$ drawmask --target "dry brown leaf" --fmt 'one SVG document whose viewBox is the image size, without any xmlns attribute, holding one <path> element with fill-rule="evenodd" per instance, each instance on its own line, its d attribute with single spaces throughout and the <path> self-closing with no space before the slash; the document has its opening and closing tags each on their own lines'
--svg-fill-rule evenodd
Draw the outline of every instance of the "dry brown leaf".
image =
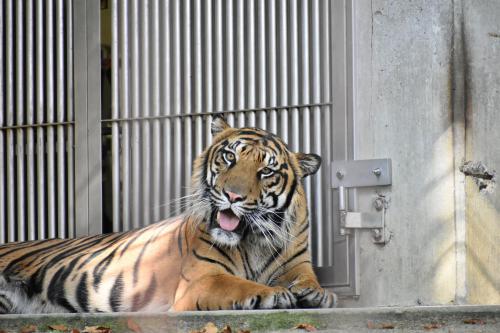
<svg viewBox="0 0 500 333">
<path fill-rule="evenodd" d="M 48 325 L 48 327 L 50 330 L 61 331 L 65 332 L 69 330 L 68 329 L 65 325 Z"/>
<path fill-rule="evenodd" d="M 102 326 L 86 326 L 83 331 L 83 333 L 111 333 L 111 328 Z"/>
<path fill-rule="evenodd" d="M 485 323 L 485 321 L 480 319 L 474 318 L 470 318 L 472 319 L 465 319 L 464 322 L 466 324 L 480 325 L 484 325 Z"/>
<path fill-rule="evenodd" d="M 2 329 L 0 329 L 0 333 L 6 333 L 8 332 Z"/>
<path fill-rule="evenodd" d="M 441 328 L 443 325 L 438 323 L 432 323 L 424 325 L 424 329 L 428 331 L 430 330 L 437 329 Z"/>
<path fill-rule="evenodd" d="M 74 328 L 71 330 L 71 333 L 80 333 L 80 331 L 78 329 Z"/>
<path fill-rule="evenodd" d="M 251 333 L 250 330 L 239 330 L 238 333 Z"/>
<path fill-rule="evenodd" d="M 141 328 L 133 319 L 129 318 L 127 321 L 127 327 L 132 331 L 136 333 L 142 333 L 142 329 Z"/>
<path fill-rule="evenodd" d="M 396 327 L 393 324 L 389 323 L 382 323 L 381 326 L 382 329 L 393 329 Z"/>
<path fill-rule="evenodd" d="M 33 325 L 28 325 L 26 326 L 22 328 L 21 328 L 19 332 L 22 333 L 32 333 L 37 331 L 37 326 Z"/>
<path fill-rule="evenodd" d="M 227 326 L 224 326 L 221 332 L 222 333 L 232 333 L 231 327 L 229 325 L 225 325 Z"/>
<path fill-rule="evenodd" d="M 301 323 L 294 327 L 294 329 L 302 329 L 307 331 L 308 332 L 316 331 L 318 329 L 312 325 L 308 323 Z"/>
<path fill-rule="evenodd" d="M 208 322 L 205 326 L 203 330 L 204 333 L 218 333 L 218 329 L 213 322 Z"/>
</svg>

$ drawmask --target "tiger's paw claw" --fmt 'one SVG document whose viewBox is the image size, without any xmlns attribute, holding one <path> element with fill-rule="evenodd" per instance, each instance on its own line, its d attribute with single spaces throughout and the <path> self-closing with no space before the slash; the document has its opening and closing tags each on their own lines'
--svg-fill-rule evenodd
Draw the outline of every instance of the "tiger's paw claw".
<svg viewBox="0 0 500 333">
<path fill-rule="evenodd" d="M 296 308 L 297 300 L 293 293 L 286 289 L 281 287 L 273 288 L 271 292 L 267 292 L 256 295 L 251 296 L 247 298 L 242 301 L 238 301 L 233 303 L 233 310 L 271 309 L 283 309 Z"/>
<path fill-rule="evenodd" d="M 297 299 L 297 303 L 298 307 L 303 308 L 332 308 L 337 306 L 337 295 L 329 290 L 322 288 L 318 286 L 313 286 L 301 285 L 301 283 L 291 284 L 290 289 Z"/>
</svg>

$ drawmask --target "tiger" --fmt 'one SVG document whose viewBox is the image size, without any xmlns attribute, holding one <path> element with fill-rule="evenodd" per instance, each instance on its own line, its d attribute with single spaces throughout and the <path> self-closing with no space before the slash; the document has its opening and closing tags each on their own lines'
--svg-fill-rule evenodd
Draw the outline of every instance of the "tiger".
<svg viewBox="0 0 500 333">
<path fill-rule="evenodd" d="M 309 248 L 309 217 L 303 182 L 304 178 L 317 172 L 321 164 L 321 157 L 315 154 L 293 153 L 279 136 L 255 127 L 232 128 L 221 115 L 213 117 L 211 124 L 212 142 L 193 162 L 192 189 L 187 199 L 187 207 L 183 214 L 134 230 L 69 239 L 54 239 L 5 244 L 0 247 L 0 313 L 103 312 L 227 310 L 310 308 L 328 308 L 337 306 L 336 293 L 321 287 L 313 270 Z"/>
</svg>

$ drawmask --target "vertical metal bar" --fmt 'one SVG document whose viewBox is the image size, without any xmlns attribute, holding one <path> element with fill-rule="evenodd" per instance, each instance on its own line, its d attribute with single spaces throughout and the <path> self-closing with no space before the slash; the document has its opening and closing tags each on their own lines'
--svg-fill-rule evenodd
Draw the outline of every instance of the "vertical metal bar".
<svg viewBox="0 0 500 333">
<path fill-rule="evenodd" d="M 182 113 L 182 92 L 180 88 L 181 76 L 181 23 L 180 14 L 181 16 L 181 0 L 175 0 L 173 10 L 173 45 L 172 43 L 173 51 L 173 96 L 174 104 L 173 106 L 174 114 L 178 115 Z M 182 153 L 182 134 L 181 129 L 182 121 L 180 117 L 176 117 L 174 120 L 174 139 L 173 143 L 174 149 L 174 156 L 173 161 L 174 165 L 173 180 L 173 197 L 177 199 L 181 197 L 182 176 L 182 168 L 183 164 Z M 174 210 L 177 215 L 180 210 L 180 204 L 179 200 L 175 200 Z"/>
<path fill-rule="evenodd" d="M 233 13 L 234 15 L 233 6 L 233 1 L 228 1 L 224 3 L 226 4 L 225 37 L 221 40 L 225 41 L 225 51 L 224 67 L 226 72 L 224 93 L 226 94 L 226 101 L 225 110 L 233 110 L 234 108 L 234 58 L 235 54 L 234 41 L 234 30 Z M 231 113 L 227 115 L 228 123 L 232 126 L 234 126 L 234 114 Z"/>
<path fill-rule="evenodd" d="M 215 73 L 215 81 L 214 85 L 215 101 L 215 110 L 220 111 L 224 110 L 223 95 L 224 97 L 224 77 L 223 72 L 224 68 L 223 59 L 223 42 L 224 38 L 222 26 L 223 19 L 222 12 L 222 1 L 215 1 L 215 10 L 214 14 L 215 22 L 214 33 Z"/>
<path fill-rule="evenodd" d="M 237 109 L 245 109 L 245 10 L 244 6 L 245 2 L 244 0 L 237 0 L 237 17 L 236 21 L 237 25 L 236 27 L 237 33 L 237 42 L 236 59 L 237 63 L 236 67 L 237 83 Z M 245 126 L 245 114 L 241 111 L 237 116 L 238 122 L 237 127 L 241 128 Z"/>
<path fill-rule="evenodd" d="M 53 25 L 54 21 L 53 8 L 53 0 L 48 0 L 45 2 L 46 6 L 45 18 L 46 26 L 46 49 L 45 65 L 46 71 L 46 120 L 49 124 L 55 121 L 54 80 L 53 72 L 54 66 L 54 30 Z M 47 129 L 47 175 L 48 219 L 48 234 L 49 238 L 54 238 L 57 234 L 56 207 L 55 160 L 55 148 L 54 127 L 50 125 Z"/>
<path fill-rule="evenodd" d="M 66 84 L 66 115 L 67 121 L 74 121 L 74 100 L 73 96 L 74 92 L 73 73 L 73 0 L 66 0 Z M 66 153 L 67 155 L 67 201 L 68 237 L 75 237 L 75 203 L 74 170 L 75 166 L 74 161 L 74 126 L 68 126 L 67 131 Z"/>
<path fill-rule="evenodd" d="M 320 53 L 321 49 L 320 38 L 320 21 L 319 0 L 312 0 L 311 15 L 311 33 L 312 41 L 310 49 L 312 54 L 311 59 L 312 68 L 311 69 L 311 78 L 312 76 L 311 89 L 312 103 L 321 103 L 321 72 Z M 321 176 L 324 175 L 323 170 L 328 168 L 324 165 L 320 172 L 312 180 L 313 198 L 312 214 L 311 215 L 315 231 L 313 237 L 315 241 L 315 249 L 316 257 L 314 261 L 319 265 L 323 266 L 325 261 L 324 258 L 324 250 L 323 237 L 324 233 L 323 228 L 323 221 L 328 221 L 323 217 L 322 194 L 322 181 Z M 319 155 L 322 154 L 321 148 L 322 144 L 322 134 L 321 111 L 320 107 L 314 107 L 312 112 L 313 120 L 313 152 Z M 325 31 L 328 28 L 323 27 Z"/>
<path fill-rule="evenodd" d="M 88 75 L 87 22 L 87 0 L 74 0 L 73 4 L 74 34 L 74 83 L 75 93 L 74 98 L 75 106 L 75 121 L 78 126 L 75 126 L 75 187 L 78 191 L 75 191 L 75 236 L 89 235 L 89 199 L 88 176 L 89 172 L 88 157 L 88 94 Z M 41 108 L 37 110 L 43 117 L 43 104 L 41 104 Z M 43 87 L 41 84 L 39 92 L 43 93 Z M 44 16 L 40 15 L 41 23 Z M 42 3 L 37 1 L 38 5 Z M 41 47 L 43 51 L 43 44 Z"/>
<path fill-rule="evenodd" d="M 330 31 L 331 27 L 330 16 L 330 4 L 328 0 L 323 0 L 321 10 L 320 8 L 321 18 L 321 59 L 321 80 L 322 96 L 324 101 L 331 101 L 330 64 Z M 332 191 L 329 186 L 324 186 L 321 195 L 326 205 L 324 205 L 325 216 L 322 221 L 327 224 L 322 226 L 326 231 L 323 230 L 321 234 L 326 243 L 326 248 L 323 250 L 326 257 L 326 263 L 324 260 L 324 266 L 333 266 L 333 250 L 334 238 L 333 223 L 332 200 Z M 323 160 L 328 162 L 332 160 L 331 155 L 332 138 L 331 134 L 332 128 L 330 128 L 332 108 L 333 107 L 329 106 L 322 109 L 323 119 L 322 127 L 323 131 L 322 140 L 323 143 L 321 153 Z M 323 179 L 329 179 L 330 175 L 329 167 L 322 167 L 322 175 Z M 320 243 L 317 248 L 322 248 Z"/>
<path fill-rule="evenodd" d="M 111 117 L 114 119 L 119 117 L 119 69 L 118 46 L 119 41 L 118 28 L 118 0 L 113 0 L 111 4 L 112 15 L 111 20 L 112 35 L 111 52 L 111 82 L 112 104 Z M 112 223 L 113 231 L 120 231 L 120 163 L 119 130 L 118 123 L 114 122 L 112 124 L 112 197 Z"/>
<path fill-rule="evenodd" d="M 171 1 L 169 0 L 162 3 L 164 4 L 162 14 L 163 19 L 162 34 L 162 73 L 163 82 L 162 99 L 162 107 L 166 115 L 170 115 L 172 106 L 171 97 L 171 65 L 170 40 L 171 42 L 170 27 L 170 8 Z M 164 217 L 170 216 L 171 185 L 172 181 L 171 155 L 172 155 L 171 146 L 172 135 L 171 126 L 171 122 L 169 118 L 166 118 L 163 122 L 163 131 L 164 135 L 163 140 L 163 200 L 162 204 Z"/>
<path fill-rule="evenodd" d="M 142 33 L 140 37 L 141 41 L 141 49 L 140 53 L 141 65 L 141 96 L 142 106 L 139 114 L 142 116 L 150 116 L 150 100 L 149 92 L 150 88 L 149 81 L 150 77 L 149 64 L 149 0 L 141 0 L 142 10 L 142 19 L 139 28 Z M 142 168 L 141 172 L 142 178 L 141 182 L 142 186 L 142 206 L 140 210 L 143 212 L 142 217 L 142 225 L 146 225 L 150 223 L 151 219 L 150 187 L 151 187 L 150 179 L 151 161 L 150 133 L 151 127 L 149 121 L 142 121 L 141 132 L 142 136 Z"/>
<path fill-rule="evenodd" d="M 126 118 L 130 116 L 129 89 L 129 83 L 130 77 L 129 72 L 130 60 L 129 37 L 129 32 L 128 28 L 129 24 L 129 0 L 124 0 L 120 2 L 120 46 L 121 72 L 119 76 L 120 82 L 120 98 L 119 102 L 120 108 L 120 116 Z M 121 158 L 122 186 L 121 196 L 122 202 L 121 219 L 122 217 L 122 230 L 130 230 L 131 226 L 131 218 L 130 214 L 131 210 L 130 195 L 131 190 L 130 185 L 130 129 L 129 122 L 125 122 L 121 124 L 122 136 L 121 148 L 122 154 Z"/>
<path fill-rule="evenodd" d="M 4 154 L 4 131 L 0 130 L 0 202 L 0 243 L 5 243 L 7 239 L 5 232 L 7 230 L 5 202 L 6 198 L 5 187 L 5 180 L 6 170 Z M 4 38 L 5 26 L 4 6 L 0 4 L 0 17 L 2 20 L 2 24 L 0 24 L 0 79 L 0 103 L 0 126 L 4 126 L 4 110 L 6 110 L 5 89 L 4 79 L 6 76 L 4 65 L 5 57 L 4 49 L 5 42 Z"/>
<path fill-rule="evenodd" d="M 132 61 L 131 78 L 132 117 L 136 118 L 140 116 L 140 98 L 139 94 L 140 90 L 139 83 L 140 68 L 139 63 L 139 0 L 133 0 L 132 3 L 131 14 L 132 18 L 131 27 L 132 31 L 131 36 L 132 49 L 131 54 Z M 132 157 L 131 161 L 132 165 L 132 186 L 131 190 L 132 194 L 132 224 L 134 228 L 140 227 L 140 201 L 141 195 L 140 190 L 140 153 L 139 140 L 140 130 L 138 121 L 132 121 Z"/>
<path fill-rule="evenodd" d="M 101 69 L 100 22 L 100 1 L 96 0 L 87 0 L 87 37 L 88 57 L 87 62 L 88 84 L 88 107 L 87 111 L 88 123 L 88 143 L 89 147 L 88 154 L 89 172 L 88 177 L 89 199 L 89 234 L 92 235 L 102 233 L 102 162 L 101 148 L 102 144 L 101 139 L 102 135 L 101 126 Z"/>
<path fill-rule="evenodd" d="M 34 71 L 34 61 L 33 57 L 34 53 L 34 44 L 33 31 L 34 15 L 34 3 L 31 1 L 26 1 L 26 78 L 25 82 L 26 86 L 26 124 L 33 124 L 34 118 L 34 109 L 35 105 L 34 96 L 34 84 L 35 80 Z M 28 240 L 32 240 L 36 239 L 35 198 L 35 176 L 34 141 L 33 128 L 27 128 L 27 170 L 26 174 L 27 180 L 27 234 Z"/>
<path fill-rule="evenodd" d="M 6 108 L 7 120 L 6 125 L 11 127 L 14 123 L 14 67 L 14 16 L 13 1 L 9 0 L 6 4 L 6 38 L 7 40 L 5 45 L 6 49 L 6 98 L 7 104 Z M 15 151 L 13 130 L 6 130 L 7 140 L 7 173 L 6 177 L 7 185 L 7 212 L 8 234 L 8 241 L 12 242 L 16 240 L 15 227 L 15 176 L 14 167 L 15 163 L 14 156 Z"/>
<path fill-rule="evenodd" d="M 269 66 L 268 69 L 268 78 L 269 106 L 273 107 L 277 106 L 277 99 L 278 95 L 277 88 L 277 65 L 276 61 L 277 57 L 276 28 L 277 21 L 276 18 L 276 2 L 271 0 L 268 4 L 267 26 L 268 46 L 268 55 L 267 57 Z M 278 112 L 275 110 L 270 110 L 270 119 L 269 130 L 274 133 L 277 133 L 277 125 Z"/>
<path fill-rule="evenodd" d="M 65 119 L 65 98 L 64 75 L 64 23 L 63 0 L 57 0 L 56 5 L 56 76 L 57 96 L 56 109 L 58 122 L 63 122 Z M 57 215 L 58 225 L 58 238 L 64 238 L 67 236 L 66 219 L 66 208 L 65 202 L 66 198 L 65 161 L 65 149 L 64 126 L 57 126 L 57 147 L 56 151 L 57 155 L 57 203 L 58 211 Z"/>
<path fill-rule="evenodd" d="M 299 66 L 298 33 L 298 7 L 297 0 L 290 0 L 290 20 L 289 24 L 290 34 L 290 68 L 289 66 L 290 74 L 290 101 L 292 105 L 297 105 L 299 102 Z M 292 120 L 291 139 L 291 146 L 292 150 L 297 151 L 299 150 L 300 135 L 299 128 L 299 110 L 296 108 L 292 108 L 291 113 Z"/>
<path fill-rule="evenodd" d="M 266 93 L 267 95 L 266 83 L 266 29 L 265 25 L 266 21 L 265 0 L 258 0 L 257 11 L 257 53 L 258 51 L 257 59 L 258 81 L 258 102 L 257 106 L 260 108 L 266 107 Z M 266 111 L 258 111 L 258 127 L 265 129 L 267 128 L 267 122 L 266 120 L 267 116 Z"/>
<path fill-rule="evenodd" d="M 182 27 L 183 33 L 183 77 L 184 75 L 183 84 L 184 88 L 183 95 L 183 113 L 191 113 L 191 65 L 192 60 L 191 51 L 191 33 L 190 29 L 191 25 L 191 14 L 190 1 L 184 1 L 183 14 L 183 23 Z M 183 187 L 181 193 L 182 197 L 186 195 L 186 190 L 190 185 L 192 158 L 192 144 L 191 117 L 184 117 L 184 132 L 183 130 L 184 137 L 184 141 L 182 144 L 184 147 L 184 176 Z"/>
<path fill-rule="evenodd" d="M 288 24 L 287 17 L 288 11 L 287 6 L 288 0 L 280 0 L 279 21 L 279 95 L 279 102 L 280 106 L 284 106 L 288 104 L 288 37 Z M 289 133 L 288 125 L 289 119 L 287 109 L 282 109 L 280 117 L 280 134 L 283 140 L 288 143 Z"/>
<path fill-rule="evenodd" d="M 194 3 L 194 55 L 194 107 L 194 112 L 198 113 L 202 112 L 203 83 L 202 66 L 202 14 L 201 10 L 202 4 L 201 5 L 202 0 L 195 0 Z M 195 119 L 195 156 L 198 156 L 202 152 L 203 146 L 203 120 L 201 116 L 197 116 Z"/>
<path fill-rule="evenodd" d="M 254 0 L 247 0 L 247 29 L 248 33 L 247 38 L 247 93 L 247 109 L 255 108 L 256 104 L 256 90 L 255 67 L 255 4 Z M 255 114 L 253 113 L 249 113 L 248 126 L 255 126 Z"/>
<path fill-rule="evenodd" d="M 43 3 L 35 0 L 36 22 L 37 27 L 36 32 L 36 62 L 35 66 L 36 72 L 36 123 L 44 123 L 44 108 L 45 102 L 44 95 L 44 39 L 43 16 Z M 45 156 L 44 129 L 41 127 L 37 127 L 36 132 L 37 177 L 37 210 L 38 230 L 37 239 L 45 239 L 47 235 L 46 228 L 46 194 L 45 171 Z"/>
<path fill-rule="evenodd" d="M 302 73 L 300 80 L 301 82 L 301 103 L 305 104 L 309 104 L 310 100 L 310 92 L 309 51 L 310 47 L 309 42 L 309 7 L 308 9 L 309 1 L 307 0 L 301 0 L 301 7 L 300 14 L 301 12 L 300 28 L 301 42 L 299 47 L 301 52 L 301 61 L 300 66 Z M 302 151 L 309 153 L 310 151 L 310 140 L 311 136 L 310 129 L 310 111 L 308 107 L 302 108 L 302 128 L 303 132 L 302 143 Z M 308 206 L 311 207 L 311 176 L 305 179 L 304 184 Z M 313 233 L 309 233 L 310 247 Z"/>
<path fill-rule="evenodd" d="M 153 116 L 160 116 L 160 52 L 159 48 L 160 44 L 159 34 L 160 24 L 160 15 L 159 0 L 152 0 L 152 18 L 153 20 L 151 37 L 152 35 L 152 70 L 152 112 Z M 153 120 L 152 124 L 153 128 L 153 158 L 152 201 L 152 220 L 147 222 L 149 223 L 159 221 L 160 217 L 160 200 L 161 156 L 161 141 L 160 120 Z"/>
<path fill-rule="evenodd" d="M 205 30 L 204 39 L 205 43 L 204 44 L 205 74 L 205 78 L 204 82 L 205 86 L 205 108 L 206 112 L 213 112 L 213 69 L 212 38 L 212 1 L 204 1 L 205 6 L 204 15 L 205 24 L 204 29 Z M 211 123 L 211 117 L 208 115 L 205 119 L 206 131 L 206 145 L 210 144 L 212 139 L 210 127 Z"/>
<path fill-rule="evenodd" d="M 16 86 L 16 125 L 22 125 L 24 121 L 25 106 L 24 103 L 24 27 L 23 25 L 24 21 L 23 17 L 24 15 L 23 0 L 18 0 L 16 7 L 16 62 L 15 66 Z M 16 135 L 17 174 L 17 183 L 16 187 L 17 193 L 17 241 L 26 241 L 25 234 L 26 230 L 25 219 L 25 186 L 24 153 L 25 155 L 23 129 L 18 129 Z"/>
</svg>

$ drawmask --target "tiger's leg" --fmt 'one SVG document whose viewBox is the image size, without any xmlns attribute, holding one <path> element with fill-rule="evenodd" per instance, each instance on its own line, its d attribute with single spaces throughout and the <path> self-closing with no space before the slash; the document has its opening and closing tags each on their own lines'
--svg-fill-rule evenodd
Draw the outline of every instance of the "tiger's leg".
<svg viewBox="0 0 500 333">
<path fill-rule="evenodd" d="M 287 289 L 283 287 L 271 287 L 247 280 L 228 274 L 215 275 L 205 276 L 190 283 L 181 297 L 175 301 L 172 309 L 176 311 L 197 310 L 232 310 L 294 308 L 296 300 L 292 293 Z"/>
<path fill-rule="evenodd" d="M 304 262 L 299 264 L 283 274 L 278 281 L 280 285 L 288 286 L 287 287 L 297 299 L 297 306 L 303 308 L 331 308 L 336 306 L 337 300 L 336 294 L 321 287 L 311 266 L 310 262 Z"/>
</svg>

